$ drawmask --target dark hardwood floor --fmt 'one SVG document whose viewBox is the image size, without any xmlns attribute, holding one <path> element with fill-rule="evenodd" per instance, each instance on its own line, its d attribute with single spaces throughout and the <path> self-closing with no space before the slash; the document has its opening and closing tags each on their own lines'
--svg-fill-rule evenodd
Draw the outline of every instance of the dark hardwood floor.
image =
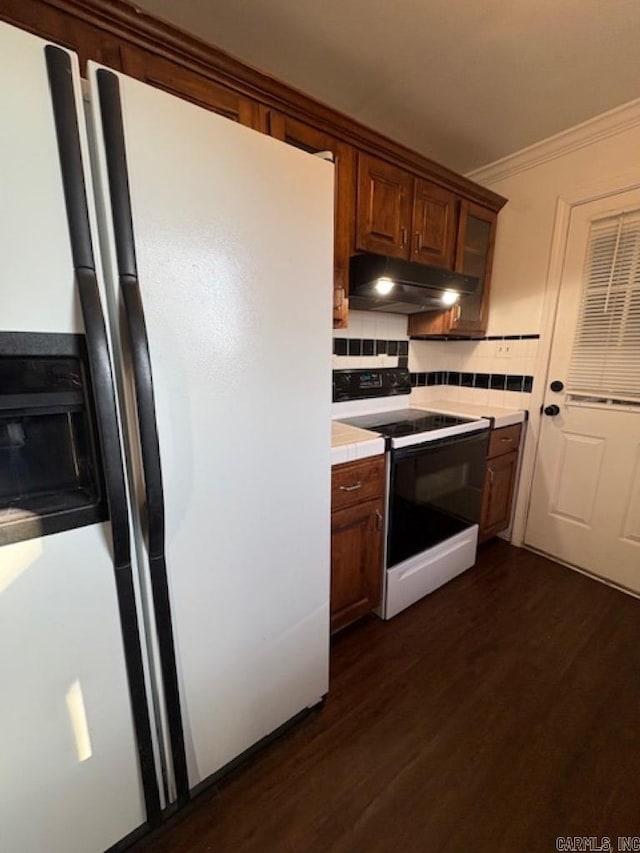
<svg viewBox="0 0 640 853">
<path fill-rule="evenodd" d="M 386 624 L 372 617 L 333 638 L 331 690 L 324 706 L 194 801 L 173 823 L 134 848 L 141 853 L 187 853 L 260 851 L 264 853 L 382 853 L 418 851 L 438 853 L 532 853 L 556 850 L 557 836 L 609 836 L 616 851 L 616 835 L 640 835 L 640 601 L 526 551 L 496 541 L 482 547 L 478 565 Z"/>
</svg>

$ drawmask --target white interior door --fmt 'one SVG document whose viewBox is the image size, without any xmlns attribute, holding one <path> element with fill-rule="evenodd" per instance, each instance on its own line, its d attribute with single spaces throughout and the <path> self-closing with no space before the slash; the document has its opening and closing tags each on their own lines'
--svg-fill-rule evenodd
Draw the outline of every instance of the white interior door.
<svg viewBox="0 0 640 853">
<path fill-rule="evenodd" d="M 542 421 L 525 542 L 544 553 L 640 593 L 640 191 L 631 191 L 575 207 L 571 215 L 545 400 L 545 416 Z M 562 391 L 551 390 L 554 381 L 563 383 Z"/>
</svg>

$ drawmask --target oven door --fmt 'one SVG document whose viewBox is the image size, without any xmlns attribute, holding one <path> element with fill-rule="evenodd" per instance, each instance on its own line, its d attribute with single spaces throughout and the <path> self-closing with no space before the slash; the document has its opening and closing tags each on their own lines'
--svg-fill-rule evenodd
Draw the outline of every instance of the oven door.
<svg viewBox="0 0 640 853">
<path fill-rule="evenodd" d="M 391 452 L 389 486 L 389 500 L 387 538 L 387 569 L 391 568 L 433 547 L 477 523 L 480 517 L 481 503 L 489 430 L 484 429 L 480 431 L 423 443 Z"/>
</svg>

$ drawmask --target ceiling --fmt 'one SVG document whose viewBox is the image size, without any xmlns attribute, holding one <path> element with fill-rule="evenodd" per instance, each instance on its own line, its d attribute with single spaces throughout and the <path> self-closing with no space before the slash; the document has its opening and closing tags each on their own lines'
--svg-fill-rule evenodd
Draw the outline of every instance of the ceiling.
<svg viewBox="0 0 640 853">
<path fill-rule="evenodd" d="M 151 14 L 164 19 L 435 160 L 464 173 L 539 141 L 640 95 L 640 0 L 321 0 L 141 0 L 135 4 Z"/>
</svg>

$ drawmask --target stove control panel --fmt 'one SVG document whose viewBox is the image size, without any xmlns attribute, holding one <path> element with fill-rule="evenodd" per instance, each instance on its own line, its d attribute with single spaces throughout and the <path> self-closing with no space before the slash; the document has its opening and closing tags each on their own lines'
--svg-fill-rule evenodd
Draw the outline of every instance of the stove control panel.
<svg viewBox="0 0 640 853">
<path fill-rule="evenodd" d="M 410 372 L 405 368 L 385 368 L 381 369 L 333 370 L 333 402 L 343 402 L 353 400 L 393 396 L 401 394 L 409 394 L 411 390 Z"/>
</svg>

